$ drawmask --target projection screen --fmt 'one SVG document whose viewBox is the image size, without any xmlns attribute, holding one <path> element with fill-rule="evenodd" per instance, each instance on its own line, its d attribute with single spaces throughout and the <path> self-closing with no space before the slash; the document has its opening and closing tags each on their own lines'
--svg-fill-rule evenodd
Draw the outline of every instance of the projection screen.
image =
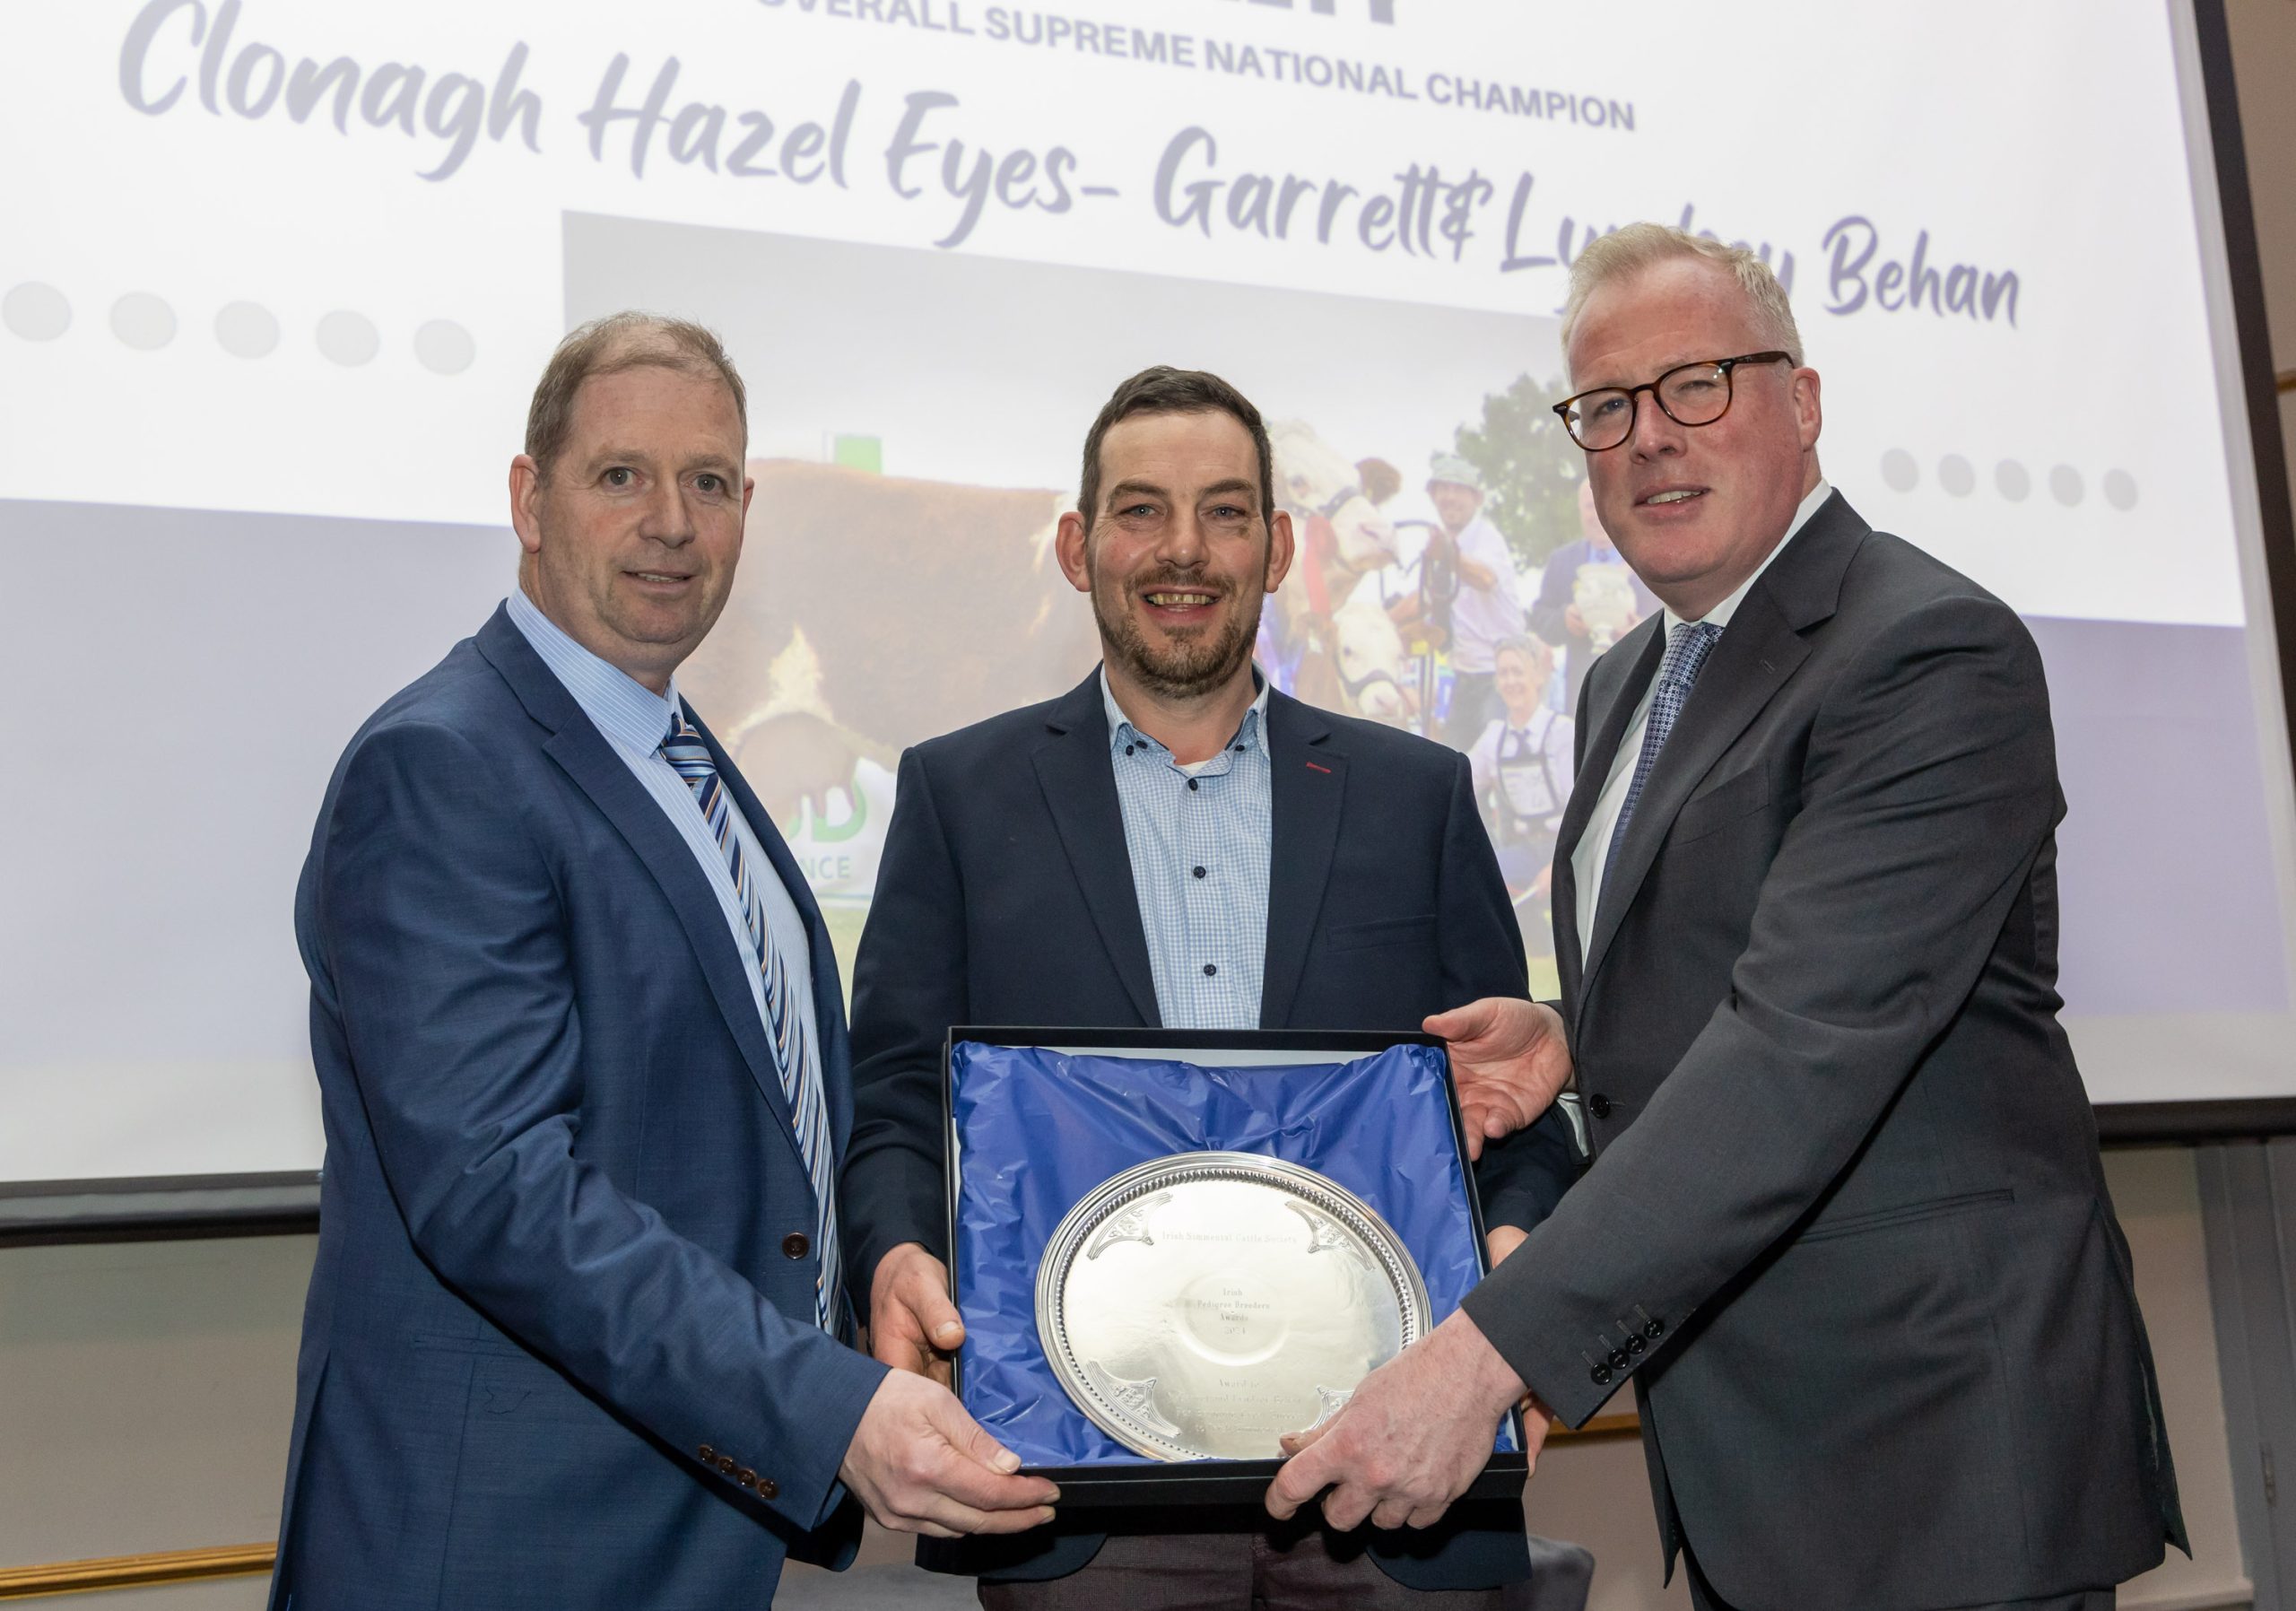
<svg viewBox="0 0 2296 1611">
<path fill-rule="evenodd" d="M 2100 1106 L 2296 1098 L 2291 998 L 2296 806 L 2263 536 L 2287 511 L 2251 433 L 2228 238 L 2189 0 L 1703 4 L 1653 0 L 1634 13 L 1484 0 L 665 0 L 657 5 L 109 0 L 18 11 L 0 70 L 13 223 L 0 237 L 1 742 L 13 760 L 0 808 L 0 1183 L 308 1178 L 322 1161 L 291 894 L 329 767 L 362 716 L 481 623 L 512 583 L 505 475 L 543 359 L 571 324 L 629 305 L 691 315 L 720 329 L 750 381 L 755 503 L 734 602 L 680 681 L 783 822 L 850 962 L 904 745 L 1069 685 L 1093 660 L 1089 614 L 1047 554 L 1086 424 L 1118 379 L 1154 361 L 1218 370 L 1278 421 L 1281 495 L 1323 542 L 1276 604 L 1263 664 L 1304 691 L 1303 640 L 1347 657 L 1333 697 L 1405 725 L 1433 725 L 1445 668 L 1370 607 L 1421 588 L 1432 456 L 1465 453 L 1484 474 L 1530 605 L 1579 527 L 1579 461 L 1544 406 L 1562 391 L 1556 323 L 1569 262 L 1601 231 L 1651 217 L 1753 246 L 1786 280 L 1825 393 L 1824 470 L 1863 514 L 1979 579 L 2028 619 L 2048 661 L 2068 814 L 2060 834 L 2066 1018 Z M 1520 876 L 1527 933 L 1544 914 Z"/>
</svg>

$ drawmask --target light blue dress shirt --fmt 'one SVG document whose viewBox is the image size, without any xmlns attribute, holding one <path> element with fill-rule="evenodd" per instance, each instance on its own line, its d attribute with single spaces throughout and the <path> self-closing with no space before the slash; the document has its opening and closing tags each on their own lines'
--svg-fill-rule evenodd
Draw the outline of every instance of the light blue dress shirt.
<svg viewBox="0 0 2296 1611">
<path fill-rule="evenodd" d="M 509 617 L 676 829 L 709 883 L 742 958 L 769 1044 L 774 1040 L 766 1013 L 764 977 L 727 861 L 689 784 L 659 752 L 679 706 L 674 681 L 665 695 L 656 694 L 573 640 L 555 624 L 518 588 L 508 597 Z M 787 961 L 792 980 L 806 980 L 809 988 L 796 992 L 808 1044 L 821 1045 L 810 983 L 812 977 L 809 941 L 805 923 L 739 808 L 728 814 L 748 866 L 761 871 L 756 882 L 773 943 Z"/>
<path fill-rule="evenodd" d="M 1236 734 L 1218 754 L 1195 767 L 1181 767 L 1165 745 L 1135 728 L 1115 701 L 1103 669 L 1101 684 L 1110 736 L 1110 752 L 1135 893 L 1151 960 L 1159 1013 L 1165 1028 L 1245 1030 L 1259 1028 L 1266 940 L 1272 843 L 1271 763 L 1265 736 L 1267 688 L 1265 677 Z"/>
</svg>

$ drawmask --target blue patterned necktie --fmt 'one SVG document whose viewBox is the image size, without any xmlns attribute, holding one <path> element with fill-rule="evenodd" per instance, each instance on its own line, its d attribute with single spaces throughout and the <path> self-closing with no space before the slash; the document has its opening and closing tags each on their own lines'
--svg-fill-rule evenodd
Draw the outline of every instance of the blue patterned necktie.
<svg viewBox="0 0 2296 1611">
<path fill-rule="evenodd" d="M 1678 625 L 1670 640 L 1657 678 L 1641 746 L 1627 793 L 1615 824 L 1604 866 L 1603 885 L 1606 889 L 1612 869 L 1617 866 L 1628 827 L 1646 783 L 1705 662 L 1722 632 L 1721 627 L 1707 622 Z"/>
<path fill-rule="evenodd" d="M 791 1110 L 793 1127 L 816 1196 L 815 1250 L 819 1256 L 815 1318 L 822 1329 L 836 1336 L 841 1307 L 841 1278 L 830 1128 L 819 1059 L 804 1032 L 798 991 L 810 984 L 795 977 L 774 945 L 756 880 L 773 871 L 751 868 L 732 823 L 733 803 L 700 733 L 677 713 L 659 753 L 689 785 L 726 861 L 754 952 L 763 971 L 766 1014 L 782 1090 Z"/>
</svg>

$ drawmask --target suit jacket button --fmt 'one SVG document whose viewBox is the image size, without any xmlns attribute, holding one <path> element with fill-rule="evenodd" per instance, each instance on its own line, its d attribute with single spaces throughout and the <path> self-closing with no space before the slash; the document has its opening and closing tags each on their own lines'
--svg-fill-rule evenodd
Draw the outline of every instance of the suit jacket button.
<svg viewBox="0 0 2296 1611">
<path fill-rule="evenodd" d="M 781 1250 L 785 1256 L 793 1260 L 804 1259 L 809 1254 L 811 1248 L 810 1239 L 804 1232 L 793 1232 L 781 1240 Z"/>
<path fill-rule="evenodd" d="M 1647 1345 L 1643 1338 L 1639 1336 L 1629 1335 L 1625 1340 L 1624 1346 L 1628 1354 L 1638 1357 L 1645 1352 Z"/>
<path fill-rule="evenodd" d="M 1623 1348 L 1612 1350 L 1607 1356 L 1607 1363 L 1613 1371 L 1624 1369 L 1630 1363 L 1630 1355 Z"/>
<path fill-rule="evenodd" d="M 770 1477 L 760 1477 L 755 1484 L 755 1492 L 763 1499 L 770 1500 L 778 1496 L 778 1483 Z"/>
<path fill-rule="evenodd" d="M 1665 1323 L 1661 1319 L 1652 1318 L 1645 1327 L 1643 1334 L 1646 1338 L 1655 1341 L 1663 1336 L 1665 1329 Z"/>
<path fill-rule="evenodd" d="M 718 1472 L 723 1475 L 730 1476 L 735 1470 L 735 1462 L 731 1457 L 720 1454 L 714 1463 Z"/>
<path fill-rule="evenodd" d="M 1590 1378 L 1596 1386 L 1607 1385 L 1611 1381 L 1613 1373 L 1611 1367 L 1604 1363 L 1594 1365 L 1590 1372 Z"/>
<path fill-rule="evenodd" d="M 1596 1093 L 1591 1096 L 1587 1104 L 1589 1112 L 1597 1119 L 1606 1119 L 1611 1114 L 1613 1106 L 1605 1094 Z"/>
<path fill-rule="evenodd" d="M 747 1488 L 753 1486 L 758 1476 L 753 1469 L 744 1467 L 735 1474 L 735 1480 L 738 1485 Z"/>
<path fill-rule="evenodd" d="M 706 1465 L 714 1465 L 716 1455 L 714 1448 L 707 1443 L 700 1446 L 697 1451 L 699 1459 Z"/>
</svg>

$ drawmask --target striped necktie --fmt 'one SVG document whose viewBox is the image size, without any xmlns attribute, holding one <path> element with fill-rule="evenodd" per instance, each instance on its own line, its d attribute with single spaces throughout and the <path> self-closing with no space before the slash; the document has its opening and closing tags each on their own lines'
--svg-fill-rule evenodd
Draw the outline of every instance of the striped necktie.
<svg viewBox="0 0 2296 1611">
<path fill-rule="evenodd" d="M 814 1249 L 819 1257 L 816 1288 L 816 1320 L 823 1330 L 837 1336 L 842 1304 L 839 1245 L 836 1216 L 831 1137 L 817 1050 L 805 1034 L 798 992 L 811 982 L 796 978 L 774 944 L 756 881 L 775 875 L 770 868 L 752 868 L 732 822 L 733 803 L 702 738 L 680 713 L 675 714 L 659 753 L 688 783 L 727 864 L 753 950 L 763 972 L 766 1014 L 781 1085 L 816 1199 Z"/>
<path fill-rule="evenodd" d="M 1722 628 L 1708 621 L 1677 625 L 1667 646 L 1657 677 L 1646 722 L 1644 739 L 1612 837 L 1603 869 L 1603 883 L 1605 889 L 1612 871 L 1618 864 L 1627 829 L 1645 785 L 1707 658 L 1722 633 Z"/>
</svg>

